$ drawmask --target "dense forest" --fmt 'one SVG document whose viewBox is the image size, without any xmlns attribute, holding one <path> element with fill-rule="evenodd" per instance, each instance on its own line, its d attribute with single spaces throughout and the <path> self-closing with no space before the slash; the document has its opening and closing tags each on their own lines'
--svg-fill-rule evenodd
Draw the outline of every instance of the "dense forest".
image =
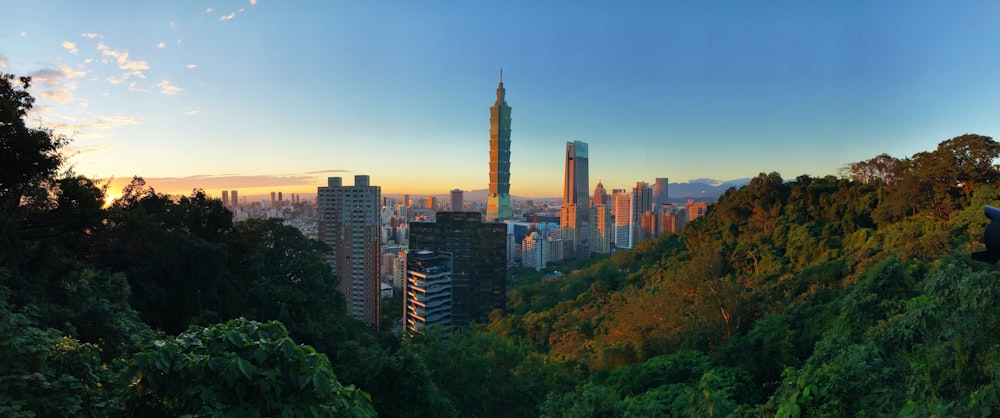
<svg viewBox="0 0 1000 418">
<path fill-rule="evenodd" d="M 1000 414 L 1000 320 L 997 266 L 972 260 L 969 253 L 982 248 L 983 206 L 1000 200 L 999 144 L 988 137 L 969 134 L 945 140 L 936 149 L 900 159 L 885 154 L 845 166 L 841 177 L 783 179 L 778 173 L 760 174 L 745 187 L 730 190 L 684 230 L 578 266 L 556 279 L 526 270 L 515 270 L 506 312 L 494 311 L 489 323 L 461 329 L 433 329 L 407 338 L 371 332 L 347 316 L 333 276 L 321 259 L 322 244 L 275 220 L 235 222 L 219 201 L 198 190 L 179 198 L 159 194 L 137 176 L 118 198 L 106 205 L 103 185 L 65 168 L 67 138 L 24 124 L 31 107 L 30 80 L 2 74 L 0 86 L 0 416 L 306 416 L 461 417 L 914 416 L 994 416 Z"/>
</svg>

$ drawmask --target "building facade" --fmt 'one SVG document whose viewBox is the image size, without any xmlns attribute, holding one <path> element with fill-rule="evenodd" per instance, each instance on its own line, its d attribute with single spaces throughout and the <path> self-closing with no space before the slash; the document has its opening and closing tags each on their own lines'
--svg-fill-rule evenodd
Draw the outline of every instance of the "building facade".
<svg viewBox="0 0 1000 418">
<path fill-rule="evenodd" d="M 590 243 L 591 235 L 589 217 L 590 213 L 589 184 L 589 169 L 588 144 L 581 141 L 566 142 L 564 182 L 564 193 L 560 217 L 560 224 L 564 232 L 566 257 L 579 259 L 589 257 L 591 252 Z"/>
<path fill-rule="evenodd" d="M 413 249 L 448 252 L 452 254 L 453 260 L 452 288 L 453 294 L 452 325 L 463 326 L 473 321 L 487 322 L 490 311 L 504 308 L 506 300 L 507 251 L 508 243 L 507 224 L 497 222 L 483 222 L 483 215 L 478 212 L 437 212 L 435 222 L 410 222 L 409 247 Z"/>
<path fill-rule="evenodd" d="M 510 161 L 511 107 L 505 102 L 505 91 L 502 80 L 502 69 L 499 84 L 496 92 L 497 100 L 490 109 L 490 173 L 489 194 L 487 202 L 486 221 L 496 221 L 513 220 L 513 214 L 510 196 Z"/>
<path fill-rule="evenodd" d="M 372 186 L 368 175 L 356 175 L 354 186 L 344 186 L 340 177 L 329 177 L 327 187 L 319 187 L 317 191 L 318 237 L 331 248 L 325 257 L 339 280 L 339 289 L 346 299 L 349 314 L 374 328 L 378 329 L 380 294 L 380 212 L 381 192 L 379 186 Z"/>
<path fill-rule="evenodd" d="M 464 205 L 463 190 L 459 189 L 453 189 L 450 193 L 450 211 L 456 212 L 460 212 L 464 210 Z"/>
<path fill-rule="evenodd" d="M 453 269 L 451 253 L 422 250 L 412 250 L 407 252 L 406 259 L 406 279 L 403 286 L 403 326 L 407 331 L 418 332 L 429 326 L 440 325 L 450 325 L 452 316 L 452 279 Z"/>
</svg>

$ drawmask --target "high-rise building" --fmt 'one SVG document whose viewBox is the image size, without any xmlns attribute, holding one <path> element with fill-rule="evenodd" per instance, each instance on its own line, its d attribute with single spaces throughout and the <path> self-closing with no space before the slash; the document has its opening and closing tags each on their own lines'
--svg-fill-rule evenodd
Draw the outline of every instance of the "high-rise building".
<svg viewBox="0 0 1000 418">
<path fill-rule="evenodd" d="M 511 107 L 505 102 L 505 91 L 502 80 L 502 69 L 499 84 L 496 92 L 497 98 L 495 103 L 490 109 L 490 173 L 489 194 L 487 202 L 486 221 L 497 221 L 512 220 L 513 215 L 510 197 L 510 159 Z"/>
<path fill-rule="evenodd" d="M 452 290 L 453 294 L 452 325 L 463 326 L 473 321 L 486 322 L 492 309 L 504 309 L 506 298 L 507 247 L 507 224 L 496 222 L 483 222 L 483 215 L 478 212 L 437 212 L 435 222 L 410 222 L 409 247 L 415 249 L 450 252 L 453 258 Z"/>
<path fill-rule="evenodd" d="M 614 243 L 617 248 L 631 248 L 630 236 L 631 222 L 631 195 L 623 189 L 614 189 L 612 195 L 612 208 L 615 221 L 615 228 Z"/>
<path fill-rule="evenodd" d="M 412 250 L 407 252 L 406 259 L 406 279 L 403 286 L 403 325 L 407 331 L 417 332 L 428 326 L 439 325 L 450 325 L 452 317 L 452 276 L 453 272 L 452 257 L 450 253 L 422 250 Z"/>
<path fill-rule="evenodd" d="M 601 205 L 603 204 L 610 205 L 609 197 L 607 194 L 601 181 L 600 180 L 595 188 L 593 198 L 591 201 L 591 206 Z"/>
<path fill-rule="evenodd" d="M 539 270 L 546 268 L 549 255 L 548 252 L 548 241 L 537 231 L 533 231 L 522 240 L 522 263 L 524 267 Z"/>
<path fill-rule="evenodd" d="M 232 205 L 234 208 L 238 207 L 240 203 L 239 200 L 238 194 L 238 190 L 233 190 L 231 191 Z"/>
<path fill-rule="evenodd" d="M 561 227 L 565 232 L 564 236 L 567 247 L 565 253 L 567 258 L 585 258 L 590 256 L 589 201 L 589 174 L 588 147 L 587 143 L 580 141 L 566 142 L 564 186 L 564 194 L 561 212 Z"/>
<path fill-rule="evenodd" d="M 581 141 L 566 142 L 564 189 L 563 205 L 571 204 L 580 205 L 584 205 L 589 203 L 589 177 L 588 144 Z"/>
<path fill-rule="evenodd" d="M 437 208 L 437 198 L 432 195 L 428 195 L 426 199 L 426 204 L 427 209 L 436 210 Z"/>
<path fill-rule="evenodd" d="M 704 215 L 707 211 L 707 204 L 704 202 L 695 202 L 691 199 L 688 199 L 686 206 L 687 211 L 688 215 L 688 221 L 692 221 Z"/>
<path fill-rule="evenodd" d="M 602 254 L 610 253 L 611 249 L 611 244 L 614 239 L 614 225 L 611 213 L 610 204 L 598 204 L 590 207 L 591 215 L 591 251 L 595 253 Z"/>
<path fill-rule="evenodd" d="M 272 192 L 274 191 L 270 192 L 271 195 L 270 200 L 270 204 L 269 208 L 273 208 L 277 206 L 276 192 Z"/>
<path fill-rule="evenodd" d="M 641 226 L 643 214 L 652 210 L 652 191 L 648 183 L 639 181 L 633 189 L 630 210 L 630 243 L 629 248 L 634 248 L 636 244 L 649 238 L 644 233 Z"/>
<path fill-rule="evenodd" d="M 325 257 L 339 280 L 339 289 L 346 299 L 349 315 L 378 329 L 380 292 L 379 268 L 380 242 L 380 187 L 371 185 L 368 175 L 356 175 L 354 186 L 343 186 L 341 177 L 329 177 L 327 187 L 319 187 L 317 191 L 318 217 L 318 236 L 331 248 Z"/>
<path fill-rule="evenodd" d="M 450 207 L 450 211 L 454 212 L 458 212 L 463 211 L 464 204 L 463 199 L 463 190 L 459 189 L 453 189 L 450 193 L 450 200 L 451 198 Z"/>
<path fill-rule="evenodd" d="M 658 213 L 662 207 L 664 205 L 668 204 L 668 188 L 669 182 L 668 178 L 656 178 L 653 187 L 653 194 L 652 198 L 653 210 Z"/>
<path fill-rule="evenodd" d="M 229 200 L 229 191 L 227 190 L 222 190 L 221 194 L 223 206 L 227 208 L 230 207 Z"/>
</svg>

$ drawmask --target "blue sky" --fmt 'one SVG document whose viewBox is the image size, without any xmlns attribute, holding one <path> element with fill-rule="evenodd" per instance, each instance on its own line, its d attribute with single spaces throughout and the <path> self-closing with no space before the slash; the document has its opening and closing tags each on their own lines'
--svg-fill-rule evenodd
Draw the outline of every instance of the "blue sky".
<svg viewBox="0 0 1000 418">
<path fill-rule="evenodd" d="M 330 175 L 366 174 L 387 193 L 427 194 L 488 187 L 488 118 L 501 66 L 512 115 L 511 193 L 522 197 L 560 196 L 565 141 L 589 142 L 591 186 L 601 180 L 609 190 L 664 176 L 677 183 L 699 178 L 728 180 L 777 170 L 783 177 L 836 175 L 840 166 L 885 152 L 900 158 L 934 148 L 940 141 L 969 132 L 995 136 L 1000 125 L 1000 6 L 991 2 L 785 2 L 781 1 L 661 2 L 288 2 L 243 0 L 221 2 L 31 1 L 6 4 L 7 23 L 0 28 L 0 71 L 35 76 L 34 94 L 39 98 L 33 118 L 58 131 L 74 135 L 72 165 L 80 175 L 125 179 L 141 174 L 158 190 L 178 194 L 200 186 L 218 197 L 218 190 L 239 188 L 242 195 L 272 190 L 311 193 Z"/>
</svg>

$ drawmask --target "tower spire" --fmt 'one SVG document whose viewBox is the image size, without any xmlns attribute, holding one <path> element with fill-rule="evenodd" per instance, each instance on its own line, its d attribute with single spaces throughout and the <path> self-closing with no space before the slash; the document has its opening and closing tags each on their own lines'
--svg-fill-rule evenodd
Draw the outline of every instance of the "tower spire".
<svg viewBox="0 0 1000 418">
<path fill-rule="evenodd" d="M 503 83 L 502 78 L 502 66 L 500 69 L 500 77 L 499 81 L 501 85 Z"/>
</svg>

